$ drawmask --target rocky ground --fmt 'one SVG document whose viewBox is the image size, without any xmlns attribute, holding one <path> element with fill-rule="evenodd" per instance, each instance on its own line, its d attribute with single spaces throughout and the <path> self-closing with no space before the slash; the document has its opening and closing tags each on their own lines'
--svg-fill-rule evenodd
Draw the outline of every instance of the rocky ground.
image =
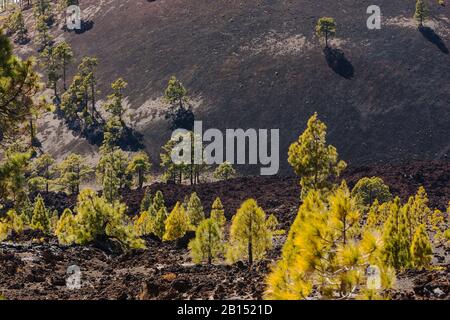
<svg viewBox="0 0 450 320">
<path fill-rule="evenodd" d="M 8 299 L 261 299 L 264 291 L 264 279 L 281 245 L 280 240 L 267 260 L 260 262 L 249 271 L 244 264 L 207 266 L 192 264 L 187 249 L 181 248 L 176 244 L 160 243 L 156 240 L 148 239 L 148 251 L 134 251 L 118 255 L 110 254 L 93 246 L 64 248 L 57 245 L 55 239 L 51 239 L 49 243 L 34 244 L 29 241 L 19 244 L 0 244 L 0 293 Z M 409 271 L 398 275 L 396 289 L 391 292 L 391 297 L 395 299 L 450 299 L 450 274 L 449 251 L 447 247 L 443 261 L 435 271 Z M 81 289 L 69 289 L 66 285 L 68 267 L 77 265 L 81 271 Z"/>
<path fill-rule="evenodd" d="M 7 242 L 0 244 L 0 294 L 10 299 L 260 299 L 264 291 L 264 279 L 271 265 L 278 258 L 285 235 L 275 239 L 275 245 L 265 261 L 260 262 L 250 271 L 244 264 L 205 266 L 192 264 L 186 245 L 189 236 L 176 243 L 163 243 L 151 238 L 146 239 L 148 250 L 119 253 L 110 245 L 60 247 L 55 238 L 46 238 L 39 234 L 26 233 L 12 238 Z M 225 182 L 210 183 L 191 187 L 161 184 L 155 184 L 148 187 L 153 191 L 162 189 L 168 207 L 173 206 L 176 201 L 193 191 L 198 192 L 205 208 L 209 208 L 215 196 L 220 196 L 225 206 L 227 218 L 232 216 L 241 202 L 249 196 L 254 196 L 267 213 L 273 213 L 279 218 L 282 228 L 287 230 L 296 214 L 298 203 L 297 178 L 265 178 L 247 177 Z M 390 186 L 393 193 L 405 199 L 408 195 L 413 194 L 419 185 L 424 184 L 429 194 L 431 207 L 445 208 L 449 198 L 450 164 L 446 162 L 432 163 L 419 162 L 405 165 L 348 169 L 344 176 L 351 186 L 361 177 L 367 175 L 380 175 Z M 450 248 L 436 247 L 433 264 L 437 267 L 429 271 L 409 271 L 398 275 L 396 287 L 390 294 L 395 299 L 450 299 Z M 66 287 L 67 268 L 76 264 L 82 272 L 82 289 L 71 290 Z M 46 195 L 46 201 L 50 207 L 74 206 L 75 199 L 60 194 Z M 142 191 L 124 192 L 124 199 L 130 208 L 129 213 L 136 212 L 142 196 Z"/>
</svg>

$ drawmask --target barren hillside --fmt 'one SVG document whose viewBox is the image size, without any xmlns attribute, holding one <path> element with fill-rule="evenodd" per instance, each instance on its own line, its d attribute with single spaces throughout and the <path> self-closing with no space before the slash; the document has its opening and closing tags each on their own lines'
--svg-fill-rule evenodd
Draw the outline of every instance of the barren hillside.
<svg viewBox="0 0 450 320">
<path fill-rule="evenodd" d="M 222 0 L 213 2 L 205 0 L 158 0 L 154 1 L 108 0 L 97 1 L 82 0 L 83 19 L 93 22 L 92 29 L 82 33 L 63 33 L 54 28 L 52 32 L 71 41 L 78 61 L 85 55 L 97 56 L 100 62 L 98 74 L 101 96 L 109 94 L 109 84 L 120 76 L 130 83 L 126 93 L 129 104 L 128 122 L 144 135 L 144 143 L 156 161 L 160 146 L 170 135 L 167 123 L 161 115 L 165 107 L 161 98 L 169 77 L 175 74 L 189 90 L 198 120 L 204 120 L 204 128 L 281 128 L 281 156 L 284 172 L 288 172 L 284 157 L 288 146 L 304 128 L 307 118 L 316 110 L 329 127 L 329 140 L 336 146 L 345 160 L 358 165 L 382 161 L 390 163 L 414 159 L 446 159 L 450 153 L 449 135 L 450 131 L 450 56 L 447 49 L 450 44 L 450 9 L 430 0 L 430 20 L 426 22 L 427 32 L 420 33 L 413 18 L 414 1 L 378 0 L 383 15 L 381 30 L 368 30 L 366 26 L 368 1 L 333 0 L 313 1 L 302 0 L 290 1 L 256 0 L 250 1 Z M 74 139 L 68 130 L 50 116 L 42 119 L 40 138 L 48 151 L 60 157 L 70 151 L 94 153 L 96 149 L 79 139 Z M 325 57 L 323 46 L 313 32 L 319 16 L 334 16 L 338 25 L 337 34 L 330 44 L 345 55 L 341 58 Z M 21 52 L 29 52 L 28 48 L 21 48 Z"/>
</svg>

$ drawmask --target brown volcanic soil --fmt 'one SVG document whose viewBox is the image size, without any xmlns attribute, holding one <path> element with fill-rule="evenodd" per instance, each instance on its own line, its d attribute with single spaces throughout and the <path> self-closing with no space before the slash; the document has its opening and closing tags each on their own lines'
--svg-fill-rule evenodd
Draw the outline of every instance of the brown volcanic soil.
<svg viewBox="0 0 450 320">
<path fill-rule="evenodd" d="M 275 245 L 265 261 L 260 262 L 250 271 L 242 264 L 232 265 L 194 266 L 185 247 L 186 239 L 177 243 L 162 243 L 151 238 L 147 238 L 148 251 L 134 251 L 122 254 L 115 252 L 111 243 L 98 247 L 59 247 L 54 238 L 44 239 L 45 243 L 37 243 L 31 239 L 40 239 L 41 235 L 32 232 L 12 238 L 13 242 L 0 244 L 0 293 L 10 299 L 230 299 L 261 299 L 264 289 L 264 279 L 271 265 L 279 256 L 284 236 L 275 239 Z M 280 220 L 284 229 L 288 229 L 295 216 L 298 204 L 298 189 L 296 178 L 267 178 L 247 177 L 230 181 L 198 185 L 194 187 L 173 185 L 155 184 L 150 186 L 152 191 L 162 190 L 169 208 L 195 189 L 201 198 L 206 212 L 216 196 L 220 196 L 224 203 L 227 217 L 231 217 L 244 198 L 254 196 L 267 213 L 274 213 Z M 420 162 L 394 167 L 361 168 L 349 169 L 344 176 L 351 185 L 361 177 L 367 175 L 377 175 L 383 177 L 394 193 L 406 197 L 414 192 L 419 185 L 424 183 L 430 197 L 432 206 L 444 207 L 449 199 L 450 162 L 438 162 L 430 163 Z M 440 266 L 442 270 L 424 271 L 411 271 L 398 275 L 397 288 L 390 293 L 394 299 L 450 299 L 449 273 L 450 263 L 450 247 L 437 247 L 435 251 L 434 264 Z M 83 285 L 80 290 L 70 290 L 65 286 L 66 270 L 70 265 L 77 265 L 81 268 Z M 73 198 L 63 198 L 62 194 L 45 196 L 47 206 L 59 208 L 64 204 L 75 203 Z M 136 212 L 143 193 L 134 191 L 124 194 L 124 199 L 131 209 L 129 213 Z"/>
<path fill-rule="evenodd" d="M 81 34 L 65 34 L 75 49 L 76 56 L 94 55 L 99 57 L 99 80 L 103 96 L 109 92 L 109 83 L 120 75 L 130 83 L 127 92 L 132 110 L 132 123 L 143 133 L 147 147 L 156 160 L 160 144 L 168 139 L 167 123 L 154 115 L 152 107 L 160 110 L 164 107 L 157 100 L 149 104 L 149 100 L 160 98 L 170 75 L 176 75 L 189 88 L 191 97 L 198 101 L 197 118 L 204 121 L 205 128 L 280 128 L 282 155 L 303 129 L 307 119 L 316 110 L 329 127 L 330 142 L 336 145 L 342 157 L 355 165 L 384 161 L 443 159 L 450 151 L 450 115 L 448 105 L 450 98 L 450 57 L 447 50 L 450 45 L 450 6 L 442 7 L 434 1 L 429 2 L 432 20 L 426 23 L 438 35 L 428 39 L 419 32 L 413 19 L 414 1 L 377 1 L 383 13 L 382 29 L 374 31 L 366 28 L 366 8 L 373 3 L 368 0 L 279 1 L 265 0 L 244 1 L 240 0 L 158 0 L 153 2 L 128 0 L 85 0 L 80 2 L 86 16 L 94 22 L 93 28 Z M 327 62 L 313 28 L 319 16 L 334 16 L 338 25 L 337 38 L 331 46 L 344 52 L 346 59 Z M 289 166 L 283 161 L 282 168 L 287 171 Z"/>
</svg>

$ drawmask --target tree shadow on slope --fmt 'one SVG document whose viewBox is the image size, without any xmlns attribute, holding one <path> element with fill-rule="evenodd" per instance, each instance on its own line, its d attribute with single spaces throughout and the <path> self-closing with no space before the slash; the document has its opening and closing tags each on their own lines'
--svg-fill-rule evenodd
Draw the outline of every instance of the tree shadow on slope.
<svg viewBox="0 0 450 320">
<path fill-rule="evenodd" d="M 73 32 L 76 34 L 82 34 L 93 29 L 95 22 L 91 20 L 83 20 L 82 22 L 81 20 L 81 25 L 79 29 L 69 29 L 67 26 L 67 24 L 64 24 L 61 29 L 62 30 L 66 32 Z"/>
<path fill-rule="evenodd" d="M 85 138 L 91 145 L 95 145 L 99 147 L 103 144 L 104 136 L 104 129 L 105 125 L 103 120 L 95 120 L 87 126 L 80 118 L 74 118 L 68 119 L 63 111 L 58 108 L 55 112 L 58 118 L 63 120 L 69 129 L 77 136 Z M 125 151 L 136 152 L 145 148 L 144 144 L 142 143 L 143 135 L 134 129 L 124 125 L 122 135 L 117 143 L 118 147 Z"/>
<path fill-rule="evenodd" d="M 121 149 L 125 151 L 136 152 L 140 150 L 143 150 L 145 147 L 142 142 L 143 136 L 141 133 L 127 126 L 124 126 L 123 131 L 124 129 L 123 134 L 119 141 L 118 140 L 118 145 Z"/>
<path fill-rule="evenodd" d="M 326 47 L 323 51 L 328 65 L 335 73 L 347 79 L 352 79 L 354 76 L 354 68 L 350 61 L 346 58 L 343 50 Z"/>
<path fill-rule="evenodd" d="M 423 26 L 418 28 L 423 37 L 438 47 L 439 50 L 445 54 L 449 54 L 449 50 L 446 45 L 443 41 L 441 37 L 437 34 L 435 32 L 432 28 Z"/>
<path fill-rule="evenodd" d="M 94 27 L 94 21 L 90 20 L 86 20 L 88 21 L 82 21 L 81 23 L 81 27 L 80 29 L 76 29 L 75 32 L 77 34 L 82 34 L 90 30 Z"/>
</svg>

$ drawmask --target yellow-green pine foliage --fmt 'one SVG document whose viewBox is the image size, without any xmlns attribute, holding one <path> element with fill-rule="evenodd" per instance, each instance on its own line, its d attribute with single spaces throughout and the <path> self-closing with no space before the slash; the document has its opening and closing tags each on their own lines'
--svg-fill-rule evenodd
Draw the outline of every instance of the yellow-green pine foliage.
<svg viewBox="0 0 450 320">
<path fill-rule="evenodd" d="M 322 298 L 348 298 L 352 296 L 357 288 L 364 291 L 366 284 L 365 270 L 370 265 L 375 264 L 381 269 L 382 287 L 386 288 L 392 285 L 392 270 L 383 264 L 381 252 L 381 241 L 376 234 L 366 232 L 361 236 L 357 227 L 359 215 L 356 211 L 358 206 L 344 183 L 340 188 L 328 197 L 327 202 L 322 199 L 326 198 L 317 191 L 311 191 L 304 199 L 297 216 L 289 231 L 288 237 L 282 251 L 282 256 L 270 273 L 267 279 L 267 289 L 265 293 L 265 298 L 272 299 L 305 299 L 309 297 L 315 286 Z"/>
<path fill-rule="evenodd" d="M 205 218 L 203 207 L 200 199 L 195 192 L 191 194 L 189 201 L 187 205 L 187 213 L 191 224 L 195 229 Z"/>
<path fill-rule="evenodd" d="M 386 202 L 379 205 L 378 212 L 379 223 L 380 225 L 384 225 L 390 215 L 390 209 L 393 202 L 394 201 L 388 201 L 390 202 Z"/>
<path fill-rule="evenodd" d="M 352 190 L 352 196 L 356 198 L 363 206 L 368 207 L 376 200 L 380 203 L 388 202 L 393 198 L 388 187 L 381 178 L 377 177 L 373 177 L 369 178 L 365 177 L 358 181 Z"/>
<path fill-rule="evenodd" d="M 429 201 L 428 196 L 424 188 L 421 186 L 414 197 L 410 197 L 408 204 L 409 206 L 407 215 L 411 236 L 413 235 L 415 230 L 421 223 L 426 225 L 430 224 L 430 222 L 432 215 L 432 210 L 428 207 Z"/>
<path fill-rule="evenodd" d="M 418 226 L 414 235 L 411 247 L 411 255 L 413 267 L 417 269 L 421 269 L 428 268 L 430 265 L 433 254 L 432 247 L 424 223 Z"/>
<path fill-rule="evenodd" d="M 140 212 L 148 211 L 150 208 L 152 204 L 152 196 L 149 188 L 147 188 L 141 201 L 140 210 Z"/>
<path fill-rule="evenodd" d="M 152 217 L 149 212 L 150 211 L 143 211 L 135 221 L 134 223 L 134 227 L 136 232 L 138 236 L 148 235 L 152 233 L 153 233 L 153 224 L 154 222 Z"/>
<path fill-rule="evenodd" d="M 445 240 L 444 237 L 444 233 L 446 229 L 445 217 L 445 213 L 437 209 L 435 209 L 430 219 L 430 222 L 431 230 L 435 233 L 434 240 L 435 243 L 441 243 Z"/>
<path fill-rule="evenodd" d="M 226 162 L 222 162 L 217 168 L 214 173 L 214 177 L 219 180 L 227 180 L 234 177 L 236 175 L 236 171 L 231 164 L 232 163 Z"/>
<path fill-rule="evenodd" d="M 307 281 L 303 281 L 303 273 L 297 272 L 295 264 L 300 254 L 300 248 L 296 243 L 296 239 L 304 226 L 304 222 L 306 218 L 312 212 L 326 212 L 326 207 L 319 192 L 315 191 L 311 191 L 303 200 L 302 204 L 299 208 L 298 213 L 288 233 L 287 239 L 283 247 L 281 259 L 276 264 L 267 278 L 267 286 L 266 297 L 270 299 L 279 299 L 283 300 L 302 299 L 308 296 L 312 288 L 312 283 Z"/>
<path fill-rule="evenodd" d="M 279 222 L 275 215 L 272 214 L 267 218 L 266 223 L 266 227 L 272 234 L 273 235 L 280 235 L 284 234 L 284 230 L 282 230 L 278 229 L 279 223 Z"/>
<path fill-rule="evenodd" d="M 75 230 L 76 238 L 75 242 L 79 244 L 86 244 L 95 241 L 101 241 L 107 238 L 112 238 L 117 240 L 124 246 L 128 248 L 140 248 L 144 247 L 143 241 L 139 239 L 135 232 L 132 224 L 127 221 L 125 213 L 126 206 L 118 202 L 110 203 L 103 197 L 98 197 L 95 191 L 89 189 L 85 189 L 79 194 L 76 209 L 77 214 L 75 218 L 76 225 Z"/>
<path fill-rule="evenodd" d="M 164 206 L 159 209 L 159 210 L 154 218 L 152 233 L 162 240 L 165 233 L 165 224 L 168 217 L 168 213 L 166 207 Z"/>
<path fill-rule="evenodd" d="M 30 200 L 28 196 L 17 206 L 18 211 L 22 212 L 21 213 L 22 218 L 25 224 L 29 225 L 30 223 L 31 225 L 31 221 L 33 214 L 34 206 L 32 202 Z"/>
<path fill-rule="evenodd" d="M 210 217 L 218 223 L 218 225 L 222 227 L 225 226 L 226 222 L 226 220 L 224 208 L 221 201 L 219 197 L 217 197 L 214 202 L 212 206 L 212 210 L 210 216 Z"/>
<path fill-rule="evenodd" d="M 147 182 L 147 174 L 149 174 L 151 169 L 151 163 L 149 158 L 147 154 L 143 152 L 138 152 L 140 153 L 135 154 L 128 165 L 127 170 L 128 173 L 136 176 L 136 184 L 139 189 L 142 189 L 144 183 Z"/>
<path fill-rule="evenodd" d="M 318 21 L 316 27 L 316 34 L 319 36 L 324 36 L 325 38 L 325 42 L 327 48 L 328 46 L 328 41 L 329 37 L 335 35 L 336 33 L 336 23 L 334 18 L 330 17 L 321 17 Z"/>
<path fill-rule="evenodd" d="M 367 230 L 373 230 L 377 228 L 380 224 L 379 210 L 380 206 L 378 201 L 376 198 L 375 200 L 370 207 L 367 214 L 367 219 L 364 225 L 364 229 Z"/>
<path fill-rule="evenodd" d="M 427 19 L 428 15 L 428 9 L 426 4 L 424 0 L 417 0 L 416 3 L 416 5 L 414 17 L 419 23 L 419 26 L 422 26 L 424 21 Z"/>
<path fill-rule="evenodd" d="M 66 188 L 69 193 L 73 194 L 78 195 L 80 188 L 81 182 L 85 180 L 92 172 L 92 168 L 86 164 L 87 162 L 85 158 L 77 154 L 70 154 L 60 163 L 58 167 L 60 176 L 59 183 Z"/>
<path fill-rule="evenodd" d="M 70 209 L 65 209 L 58 222 L 56 227 L 55 234 L 57 237 L 60 244 L 65 245 L 70 245 L 76 241 L 76 228 L 74 215 Z"/>
<path fill-rule="evenodd" d="M 177 202 L 174 208 L 168 217 L 165 223 L 165 232 L 163 238 L 164 241 L 171 241 L 176 240 L 184 236 L 189 229 L 190 223 L 189 218 L 185 211 L 183 206 L 178 202 Z"/>
<path fill-rule="evenodd" d="M 155 195 L 153 199 L 153 202 L 151 206 L 149 211 L 152 216 L 156 216 L 156 215 L 159 211 L 162 208 L 166 208 L 164 198 L 162 192 L 158 190 Z"/>
<path fill-rule="evenodd" d="M 9 210 L 6 215 L 4 219 L 0 219 L 0 241 L 1 241 L 5 240 L 12 231 L 16 232 L 17 233 L 21 233 L 24 229 L 26 225 L 21 215 L 18 215 L 16 211 L 14 210 Z"/>
<path fill-rule="evenodd" d="M 97 166 L 96 170 L 98 180 L 102 183 L 104 196 L 108 201 L 113 202 L 119 198 L 120 189 L 129 186 L 129 180 L 127 176 L 126 171 L 128 160 L 128 155 L 120 149 L 116 147 L 113 148 L 103 147 L 101 149 L 101 157 Z"/>
<path fill-rule="evenodd" d="M 52 233 L 54 233 L 56 229 L 58 221 L 59 221 L 59 217 L 58 212 L 57 210 L 54 210 L 51 215 L 50 218 L 50 229 Z"/>
<path fill-rule="evenodd" d="M 44 232 L 44 233 L 48 233 L 50 230 L 50 219 L 44 203 L 43 198 L 39 195 L 35 198 L 35 202 L 32 219 L 31 222 L 31 227 L 36 230 L 40 230 Z"/>
<path fill-rule="evenodd" d="M 408 229 L 406 223 L 407 218 L 406 215 L 406 206 L 402 208 L 401 206 L 400 199 L 396 197 L 390 207 L 389 217 L 386 222 L 383 229 L 383 240 L 384 246 L 383 250 L 384 254 L 384 258 L 387 264 L 393 267 L 397 270 L 401 270 L 407 268 L 410 263 L 410 242 Z"/>
<path fill-rule="evenodd" d="M 219 255 L 223 253 L 223 229 L 219 226 L 215 220 L 210 218 L 202 221 L 199 225 L 196 230 L 196 236 L 189 244 L 190 253 L 194 263 L 200 263 L 205 261 L 210 265 Z"/>
<path fill-rule="evenodd" d="M 262 208 L 258 206 L 256 200 L 252 199 L 247 199 L 241 206 L 232 220 L 232 224 L 230 230 L 230 241 L 227 253 L 227 257 L 229 262 L 233 263 L 237 261 L 246 259 L 250 265 L 255 261 L 260 260 L 264 258 L 268 249 L 271 249 L 272 245 L 272 233 L 267 229 L 266 222 L 266 215 Z"/>
<path fill-rule="evenodd" d="M 334 146 L 326 144 L 326 132 L 327 128 L 325 124 L 318 119 L 317 112 L 308 121 L 307 128 L 298 139 L 298 141 L 291 144 L 288 154 L 289 156 L 288 161 L 293 168 L 295 172 L 300 178 L 300 184 L 302 188 L 302 198 L 307 195 L 310 190 L 320 190 L 325 192 L 331 190 L 333 185 L 331 179 L 339 176 L 342 171 L 346 167 L 346 163 L 342 160 L 338 160 L 338 153 Z"/>
<path fill-rule="evenodd" d="M 359 220 L 360 214 L 358 210 L 356 200 L 351 195 L 344 180 L 343 182 L 336 192 L 330 195 L 329 199 L 330 211 L 330 215 L 332 226 L 336 231 L 340 233 L 340 239 L 344 245 L 347 244 L 348 240 L 356 236 L 359 231 Z"/>
</svg>

